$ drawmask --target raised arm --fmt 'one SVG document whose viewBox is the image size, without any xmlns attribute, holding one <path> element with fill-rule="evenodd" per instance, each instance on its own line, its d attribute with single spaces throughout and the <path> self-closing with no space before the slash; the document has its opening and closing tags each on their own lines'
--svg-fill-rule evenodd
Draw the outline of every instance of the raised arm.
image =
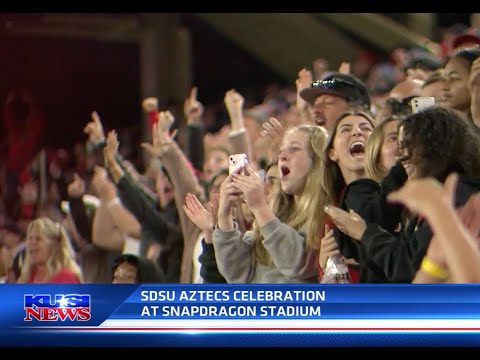
<svg viewBox="0 0 480 360">
<path fill-rule="evenodd" d="M 187 193 L 195 194 L 199 200 L 203 202 L 205 198 L 204 190 L 200 184 L 192 166 L 178 145 L 172 138 L 170 132 L 170 128 L 174 121 L 173 115 L 169 111 L 160 113 L 158 123 L 153 125 L 152 136 L 152 144 L 144 143 L 141 145 L 153 155 L 160 157 L 165 168 L 169 175 L 174 188 L 174 194 L 175 202 L 179 216 L 184 240 L 184 250 L 182 264 L 185 268 L 182 272 L 182 283 L 186 283 L 191 282 L 191 273 L 192 259 L 192 254 L 194 246 L 199 234 L 199 230 L 195 225 L 187 216 L 183 210 L 182 206 Z"/>
<path fill-rule="evenodd" d="M 70 211 L 75 227 L 82 238 L 89 242 L 93 241 L 92 240 L 92 221 L 87 214 L 86 208 L 82 198 L 85 192 L 85 184 L 82 178 L 76 173 L 75 173 L 73 177 L 73 181 L 68 185 L 68 191 L 69 199 Z"/>
<path fill-rule="evenodd" d="M 96 245 L 104 249 L 121 251 L 123 248 L 124 239 L 123 234 L 115 225 L 108 207 L 111 199 L 115 198 L 115 188 L 108 183 L 108 179 L 106 179 L 106 172 L 103 168 L 95 167 L 92 183 L 100 199 L 100 206 L 96 209 L 92 226 L 92 242 Z"/>
<path fill-rule="evenodd" d="M 203 104 L 199 102 L 197 96 L 199 90 L 194 86 L 184 103 L 184 115 L 187 123 L 186 130 L 186 136 L 184 148 L 185 154 L 192 164 L 195 169 L 200 172 L 203 170 L 204 154 L 203 138 L 205 130 L 202 120 L 204 112 Z"/>
<path fill-rule="evenodd" d="M 231 130 L 228 137 L 233 153 L 245 153 L 252 162 L 254 158 L 253 156 L 251 142 L 245 127 L 243 113 L 244 99 L 242 95 L 232 88 L 231 90 L 227 91 L 224 98 L 224 102 L 230 118 Z"/>
<path fill-rule="evenodd" d="M 304 68 L 299 71 L 297 79 L 295 83 L 297 92 L 297 106 L 301 112 L 301 115 L 304 123 L 313 123 L 312 115 L 309 108 L 309 104 L 304 100 L 300 96 L 300 92 L 305 88 L 309 88 L 313 80 L 312 72 Z"/>
</svg>

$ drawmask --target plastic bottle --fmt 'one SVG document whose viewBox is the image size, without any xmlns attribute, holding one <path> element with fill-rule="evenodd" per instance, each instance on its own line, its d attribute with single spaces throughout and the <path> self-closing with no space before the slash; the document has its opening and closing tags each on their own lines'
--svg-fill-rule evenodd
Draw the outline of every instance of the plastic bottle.
<svg viewBox="0 0 480 360">
<path fill-rule="evenodd" d="M 350 283 L 349 278 L 348 266 L 344 262 L 340 255 L 336 255 L 328 259 L 327 264 L 321 283 L 332 283 L 343 284 Z"/>
</svg>

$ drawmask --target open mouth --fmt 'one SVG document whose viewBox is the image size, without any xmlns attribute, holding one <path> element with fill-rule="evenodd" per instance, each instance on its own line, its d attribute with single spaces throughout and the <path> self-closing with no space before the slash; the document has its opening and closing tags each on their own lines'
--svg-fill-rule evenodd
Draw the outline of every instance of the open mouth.
<svg viewBox="0 0 480 360">
<path fill-rule="evenodd" d="M 353 143 L 352 143 L 350 147 L 350 154 L 354 157 L 363 157 L 365 152 L 365 144 L 362 142 L 358 141 Z"/>
<path fill-rule="evenodd" d="M 445 95 L 445 94 L 441 96 L 439 100 L 441 102 L 447 102 L 449 101 L 451 97 L 450 95 Z"/>
<path fill-rule="evenodd" d="M 289 168 L 285 166 L 281 166 L 280 170 L 281 174 L 281 177 L 282 179 L 290 173 L 290 169 Z"/>
<path fill-rule="evenodd" d="M 325 121 L 324 117 L 320 114 L 318 113 L 314 113 L 314 120 L 316 125 L 321 126 L 325 125 Z"/>
</svg>

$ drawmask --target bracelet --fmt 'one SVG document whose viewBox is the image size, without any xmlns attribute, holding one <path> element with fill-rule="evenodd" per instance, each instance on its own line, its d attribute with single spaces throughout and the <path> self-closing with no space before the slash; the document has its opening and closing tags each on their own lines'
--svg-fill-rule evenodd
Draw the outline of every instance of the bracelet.
<svg viewBox="0 0 480 360">
<path fill-rule="evenodd" d="M 437 278 L 437 279 L 446 280 L 449 278 L 449 273 L 440 265 L 433 261 L 429 259 L 425 256 L 422 261 L 421 266 L 421 270 L 425 272 L 431 276 Z"/>
<path fill-rule="evenodd" d="M 229 132 L 229 137 L 236 137 L 246 132 L 246 128 L 244 127 L 241 128 L 237 130 L 233 130 Z"/>
</svg>

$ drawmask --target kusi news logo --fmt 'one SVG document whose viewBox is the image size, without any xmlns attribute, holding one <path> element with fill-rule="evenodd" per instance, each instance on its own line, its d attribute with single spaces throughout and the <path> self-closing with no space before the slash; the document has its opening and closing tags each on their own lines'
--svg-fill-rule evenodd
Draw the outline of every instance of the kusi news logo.
<svg viewBox="0 0 480 360">
<path fill-rule="evenodd" d="M 25 321 L 30 321 L 34 320 L 43 321 L 63 321 L 67 320 L 74 321 L 88 321 L 91 317 L 91 312 L 90 295 L 82 294 L 58 294 L 54 295 L 48 294 L 40 294 L 36 295 L 26 294 L 24 297 Z"/>
</svg>

